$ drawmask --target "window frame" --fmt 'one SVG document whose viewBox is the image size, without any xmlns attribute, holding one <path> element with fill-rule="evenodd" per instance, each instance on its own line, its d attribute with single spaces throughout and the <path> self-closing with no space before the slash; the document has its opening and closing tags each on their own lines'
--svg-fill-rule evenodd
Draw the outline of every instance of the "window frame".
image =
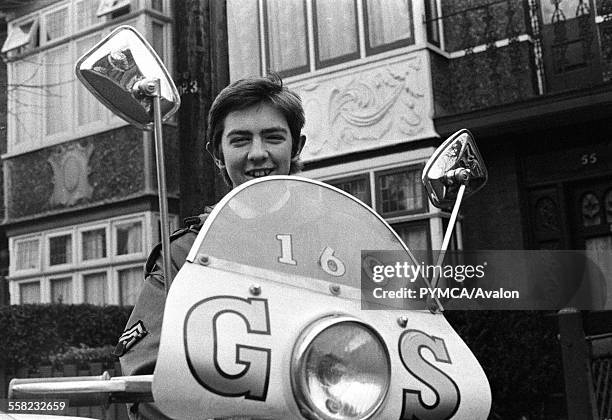
<svg viewBox="0 0 612 420">
<path fill-rule="evenodd" d="M 36 48 L 35 46 L 29 45 L 33 43 L 37 45 L 39 44 L 38 32 L 40 27 L 40 19 L 38 15 L 35 15 L 13 21 L 9 24 L 7 30 L 7 37 L 2 47 L 2 54 L 10 54 L 22 48 L 26 47 L 26 50 Z M 7 42 L 11 37 L 15 30 L 19 30 L 32 21 L 32 25 L 26 35 L 23 30 L 21 34 L 25 34 L 25 42 L 19 41 L 16 46 L 7 47 Z"/>
<path fill-rule="evenodd" d="M 433 264 L 432 245 L 431 222 L 433 218 L 429 217 L 427 218 L 412 220 L 403 220 L 394 222 L 388 221 L 389 224 L 396 233 L 401 238 L 400 234 L 396 231 L 396 227 L 408 226 L 413 227 L 417 227 L 419 226 L 425 228 L 427 247 L 427 249 L 421 251 L 426 251 L 426 255 L 428 259 L 428 263 Z M 405 243 L 405 244 L 412 252 L 414 249 Z"/>
<path fill-rule="evenodd" d="M 99 223 L 88 225 L 82 226 L 77 228 L 78 252 L 78 262 L 85 266 L 98 264 L 111 261 L 110 244 L 110 233 L 109 231 L 110 227 L 107 221 L 106 223 Z M 104 229 L 105 234 L 105 238 L 106 256 L 104 257 L 92 259 L 84 259 L 83 240 L 83 233 L 98 230 L 102 230 L 100 229 Z"/>
<path fill-rule="evenodd" d="M 74 230 L 65 230 L 61 231 L 56 231 L 45 234 L 45 266 L 49 271 L 57 271 L 67 269 L 72 267 L 76 265 L 77 256 L 75 247 L 75 243 Z M 50 243 L 52 238 L 60 237 L 62 236 L 70 236 L 71 240 L 71 255 L 72 261 L 68 263 L 58 264 L 51 264 L 51 245 Z"/>
<path fill-rule="evenodd" d="M 106 300 L 103 305 L 98 306 L 105 306 L 113 304 L 111 269 L 108 267 L 101 267 L 99 268 L 94 268 L 80 271 L 77 273 L 78 277 L 79 287 L 80 290 L 79 295 L 80 299 L 79 302 L 81 303 L 98 305 L 99 304 L 91 303 L 86 301 L 86 286 L 85 277 L 88 275 L 105 273 L 105 278 Z"/>
<path fill-rule="evenodd" d="M 145 278 L 145 270 L 143 264 L 137 265 L 139 264 L 124 264 L 113 267 L 113 284 L 116 285 L 116 293 L 114 296 L 116 299 L 116 305 L 123 306 L 132 306 L 132 304 L 126 304 L 124 305 L 121 301 L 121 283 L 119 273 L 121 271 L 140 268 L 142 272 L 141 282 L 142 280 L 141 289 L 144 284 Z"/>
<path fill-rule="evenodd" d="M 360 47 L 361 43 L 359 27 L 359 12 L 357 2 L 357 0 L 352 0 L 355 13 L 354 25 L 356 41 L 356 48 L 355 52 L 346 54 L 326 60 L 321 60 L 319 56 L 319 36 L 317 14 L 317 0 L 312 0 L 312 22 L 313 38 L 312 42 L 314 49 L 314 56 L 315 70 L 321 69 L 350 61 L 356 60 L 360 58 Z"/>
<path fill-rule="evenodd" d="M 337 184 L 355 181 L 356 180 L 366 180 L 366 193 L 369 200 L 362 202 L 372 208 L 372 198 L 371 185 L 369 173 L 361 173 L 348 176 L 338 178 L 326 179 L 324 182 L 333 186 L 334 187 L 342 190 L 342 188 L 338 187 Z M 358 198 L 351 194 L 347 192 L 347 193 L 356 198 Z"/>
<path fill-rule="evenodd" d="M 402 165 L 387 169 L 374 172 L 374 181 L 376 197 L 376 212 L 386 219 L 396 218 L 395 217 L 426 213 L 428 209 L 428 200 L 423 187 L 421 184 L 422 203 L 421 207 L 416 208 L 409 210 L 401 210 L 389 212 L 382 212 L 382 192 L 379 187 L 380 183 L 380 179 L 384 176 L 409 171 L 413 171 L 418 174 L 422 173 L 425 164 L 412 164 L 410 165 Z M 420 175 L 416 178 L 420 180 Z"/>
<path fill-rule="evenodd" d="M 42 264 L 42 255 L 43 251 L 42 240 L 42 236 L 38 233 L 36 234 L 23 236 L 16 238 L 10 238 L 12 244 L 10 248 L 15 251 L 9 253 L 15 255 L 14 262 L 10 262 L 11 267 L 11 271 L 17 274 L 22 275 L 26 275 L 32 273 L 37 273 L 41 270 Z M 18 248 L 20 243 L 26 242 L 36 240 L 38 241 L 38 254 L 37 263 L 35 267 L 31 268 L 25 268 L 19 269 L 17 265 L 18 261 Z"/>
<path fill-rule="evenodd" d="M 43 297 L 43 282 L 42 278 L 38 277 L 39 278 L 33 278 L 16 282 L 14 289 L 17 295 L 16 302 L 21 305 L 28 304 L 38 304 L 44 302 Z M 39 292 L 39 298 L 37 302 L 29 302 L 23 303 L 23 297 L 21 291 L 21 286 L 25 284 L 33 284 L 38 282 Z"/>
<path fill-rule="evenodd" d="M 146 236 L 145 232 L 146 228 L 146 221 L 144 215 L 140 215 L 135 217 L 123 218 L 111 220 L 110 224 L 112 239 L 111 243 L 112 247 L 111 256 L 118 262 L 133 259 L 137 257 L 145 257 L 146 247 Z M 135 222 L 139 222 L 141 226 L 140 238 L 141 242 L 141 250 L 135 253 L 121 254 L 118 253 L 118 233 L 117 228 L 122 225 L 127 225 Z"/>
<path fill-rule="evenodd" d="M 368 0 L 362 0 L 364 35 L 364 43 L 366 52 L 366 56 L 370 56 L 404 47 L 414 46 L 416 41 L 415 36 L 415 22 L 413 2 L 412 0 L 405 0 L 410 11 L 411 19 L 410 18 L 411 38 L 406 38 L 389 43 L 374 47 L 370 45 L 370 34 L 369 21 L 370 13 L 368 10 Z"/>
<path fill-rule="evenodd" d="M 70 279 L 71 291 L 71 298 L 70 302 L 62 302 L 62 304 L 74 304 L 78 302 L 77 297 L 77 288 L 75 282 L 75 277 L 74 273 L 67 272 L 69 273 L 59 273 L 47 276 L 45 280 L 48 284 L 48 303 L 60 303 L 53 301 L 53 282 L 60 280 Z"/>
<path fill-rule="evenodd" d="M 74 33 L 73 16 L 75 13 L 75 8 L 72 2 L 64 2 L 48 9 L 46 9 L 40 12 L 40 21 L 39 44 L 42 46 L 58 44 L 63 43 L 71 37 Z M 66 33 L 56 38 L 49 40 L 46 39 L 47 31 L 47 19 L 49 15 L 56 13 L 63 9 L 67 10 L 67 26 Z"/>
<path fill-rule="evenodd" d="M 299 0 L 302 4 L 304 12 L 304 31 L 305 41 L 304 46 L 306 54 L 306 64 L 302 66 L 292 68 L 284 70 L 280 70 L 271 69 L 270 55 L 270 42 L 268 18 L 268 8 L 267 6 L 268 0 L 261 0 L 263 7 L 263 18 L 264 34 L 263 38 L 265 54 L 265 69 L 266 73 L 273 70 L 283 78 L 310 72 L 311 60 L 309 49 L 310 41 L 308 32 L 310 22 L 309 21 L 306 0 Z"/>
</svg>

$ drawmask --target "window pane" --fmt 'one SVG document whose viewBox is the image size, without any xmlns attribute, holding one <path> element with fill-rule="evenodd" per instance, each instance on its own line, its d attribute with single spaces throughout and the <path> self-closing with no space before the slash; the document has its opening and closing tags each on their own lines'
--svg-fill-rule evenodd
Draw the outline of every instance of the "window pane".
<svg viewBox="0 0 612 420">
<path fill-rule="evenodd" d="M 38 268 L 39 264 L 39 239 L 32 239 L 17 242 L 16 246 L 17 250 L 16 269 L 18 270 L 33 269 Z"/>
<path fill-rule="evenodd" d="M 415 212 L 419 210 L 424 210 L 423 191 L 422 185 L 420 179 L 420 169 L 409 169 L 404 171 L 380 175 L 377 181 L 377 187 L 379 190 L 379 210 L 382 214 L 397 212 Z"/>
<path fill-rule="evenodd" d="M 116 251 L 117 255 L 124 255 L 142 252 L 142 223 L 139 221 L 118 225 L 116 229 L 117 237 L 117 247 Z"/>
<path fill-rule="evenodd" d="M 440 46 L 440 36 L 439 25 L 440 21 L 438 18 L 437 0 L 425 0 L 425 4 L 427 24 L 427 37 L 429 42 L 435 45 Z"/>
<path fill-rule="evenodd" d="M 165 62 L 164 49 L 164 28 L 163 24 L 156 22 L 152 22 L 152 45 L 154 49 L 163 62 Z"/>
<path fill-rule="evenodd" d="M 45 40 L 50 41 L 64 36 L 68 34 L 69 25 L 68 24 L 68 8 L 63 8 L 50 13 L 45 16 Z"/>
<path fill-rule="evenodd" d="M 230 76 L 232 81 L 234 81 L 248 76 L 261 75 L 260 43 L 259 28 L 259 12 L 257 0 L 227 0 L 227 9 L 228 45 Z"/>
<path fill-rule="evenodd" d="M 370 190 L 369 185 L 369 178 L 367 176 L 363 177 L 343 180 L 336 180 L 328 181 L 329 184 L 334 186 L 348 193 L 357 198 L 363 202 L 369 205 L 371 204 Z"/>
<path fill-rule="evenodd" d="M 392 225 L 393 228 L 407 246 L 413 253 L 418 263 L 430 263 L 430 251 L 431 247 L 429 241 L 429 220 L 425 221 L 421 221 L 396 224 Z"/>
<path fill-rule="evenodd" d="M 119 278 L 120 298 L 120 305 L 134 305 L 138 298 L 143 283 L 143 269 L 140 267 L 135 267 L 118 271 Z"/>
<path fill-rule="evenodd" d="M 68 264 L 72 262 L 72 235 L 63 235 L 49 238 L 49 243 L 50 265 Z"/>
<path fill-rule="evenodd" d="M 325 61 L 358 52 L 357 40 L 356 7 L 354 0 L 318 0 L 314 3 L 316 12 L 317 48 L 318 62 Z"/>
<path fill-rule="evenodd" d="M 40 282 L 31 282 L 29 283 L 23 283 L 19 284 L 20 302 L 21 304 L 40 303 L 41 299 L 40 298 Z"/>
<path fill-rule="evenodd" d="M 8 113 L 9 123 L 14 127 L 10 132 L 12 136 L 11 142 L 11 146 L 32 145 L 40 143 L 41 127 L 43 117 L 41 99 L 44 93 L 42 86 L 41 76 L 43 72 L 44 67 L 42 63 L 38 62 L 40 56 L 32 56 L 29 61 L 21 61 L 7 64 L 13 68 L 11 86 L 8 90 L 8 94 L 10 98 L 10 102 L 14 107 L 14 112 Z"/>
<path fill-rule="evenodd" d="M 84 86 L 81 82 L 76 83 L 77 97 L 77 122 L 78 126 L 86 125 L 95 122 L 104 122 L 105 110 L 101 102 L 94 97 Z M 100 38 L 100 34 L 95 34 L 85 38 L 83 38 L 76 42 L 77 54 L 79 57 L 92 47 L 93 47 Z"/>
<path fill-rule="evenodd" d="M 373 48 L 386 45 L 403 40 L 410 44 L 414 42 L 413 32 L 411 2 L 410 0 L 366 0 L 367 13 L 368 47 Z"/>
<path fill-rule="evenodd" d="M 72 281 L 71 277 L 63 277 L 65 278 L 50 279 L 51 289 L 51 303 L 60 303 L 69 304 L 73 303 L 72 296 Z"/>
<path fill-rule="evenodd" d="M 307 46 L 305 18 L 305 9 L 303 0 L 266 0 L 267 29 L 268 37 L 268 60 L 269 70 L 280 72 L 297 69 L 307 71 L 308 60 L 307 57 Z"/>
<path fill-rule="evenodd" d="M 76 4 L 77 30 L 81 30 L 94 25 L 102 21 L 102 20 L 95 15 L 99 6 L 99 0 L 84 0 Z"/>
<path fill-rule="evenodd" d="M 37 21 L 32 20 L 32 21 L 27 22 L 20 25 L 15 25 L 10 28 L 8 35 L 2 47 L 2 53 L 4 53 L 12 50 L 18 48 L 28 45 L 32 41 L 38 27 Z"/>
<path fill-rule="evenodd" d="M 151 5 L 151 7 L 155 10 L 162 12 L 163 12 L 163 0 L 152 0 Z"/>
<path fill-rule="evenodd" d="M 70 55 L 69 44 L 59 48 L 48 51 L 46 57 L 45 73 L 46 75 L 46 109 L 47 113 L 46 122 L 46 134 L 49 135 L 67 131 L 69 128 L 69 123 L 71 116 L 71 104 L 73 65 Z"/>
<path fill-rule="evenodd" d="M 83 276 L 85 300 L 86 303 L 99 305 L 103 305 L 107 303 L 107 291 L 106 272 L 99 273 L 87 274 Z"/>
<path fill-rule="evenodd" d="M 82 250 L 83 260 L 90 260 L 104 258 L 107 256 L 106 247 L 106 233 L 104 228 L 83 232 L 82 235 Z"/>
</svg>

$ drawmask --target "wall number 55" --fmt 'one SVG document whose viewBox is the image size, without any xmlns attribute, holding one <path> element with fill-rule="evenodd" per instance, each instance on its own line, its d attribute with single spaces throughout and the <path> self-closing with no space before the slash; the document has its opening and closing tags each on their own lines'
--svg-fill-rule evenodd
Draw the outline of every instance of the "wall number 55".
<svg viewBox="0 0 612 420">
<path fill-rule="evenodd" d="M 585 154 L 581 155 L 580 161 L 583 166 L 591 164 L 595 164 L 597 161 L 597 157 L 596 153 L 592 153 L 588 154 Z"/>
</svg>

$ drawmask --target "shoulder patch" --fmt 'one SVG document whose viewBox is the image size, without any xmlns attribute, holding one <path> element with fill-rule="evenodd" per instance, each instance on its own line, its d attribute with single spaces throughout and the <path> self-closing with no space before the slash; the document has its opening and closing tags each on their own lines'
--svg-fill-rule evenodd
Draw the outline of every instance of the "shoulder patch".
<svg viewBox="0 0 612 420">
<path fill-rule="evenodd" d="M 142 321 L 140 320 L 133 325 L 125 330 L 119 338 L 118 343 L 113 353 L 116 356 L 120 357 L 124 354 L 135 344 L 141 339 L 148 334 L 148 332 L 145 327 Z"/>
</svg>

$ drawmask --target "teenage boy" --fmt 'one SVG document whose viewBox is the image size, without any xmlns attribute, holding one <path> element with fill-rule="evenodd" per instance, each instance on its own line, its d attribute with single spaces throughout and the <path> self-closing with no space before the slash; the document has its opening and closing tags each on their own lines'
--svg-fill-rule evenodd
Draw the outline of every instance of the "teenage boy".
<svg viewBox="0 0 612 420">
<path fill-rule="evenodd" d="M 221 91 L 212 104 L 208 117 L 208 131 L 206 148 L 213 157 L 225 181 L 233 188 L 252 179 L 270 175 L 288 175 L 300 171 L 299 156 L 306 138 L 300 134 L 306 120 L 300 97 L 283 85 L 280 77 L 272 76 L 243 79 L 235 82 Z M 115 351 L 120 358 L 123 375 L 144 375 L 153 373 L 158 351 L 166 295 L 162 253 L 160 245 L 156 245 L 145 264 L 145 280 L 140 295 Z M 171 234 L 171 272 L 174 277 L 183 264 L 200 229 L 211 209 L 206 207 L 204 214 L 186 220 L 187 227 Z M 128 408 L 132 419 L 153 419 L 166 418 L 153 403 L 137 403 Z"/>
</svg>

